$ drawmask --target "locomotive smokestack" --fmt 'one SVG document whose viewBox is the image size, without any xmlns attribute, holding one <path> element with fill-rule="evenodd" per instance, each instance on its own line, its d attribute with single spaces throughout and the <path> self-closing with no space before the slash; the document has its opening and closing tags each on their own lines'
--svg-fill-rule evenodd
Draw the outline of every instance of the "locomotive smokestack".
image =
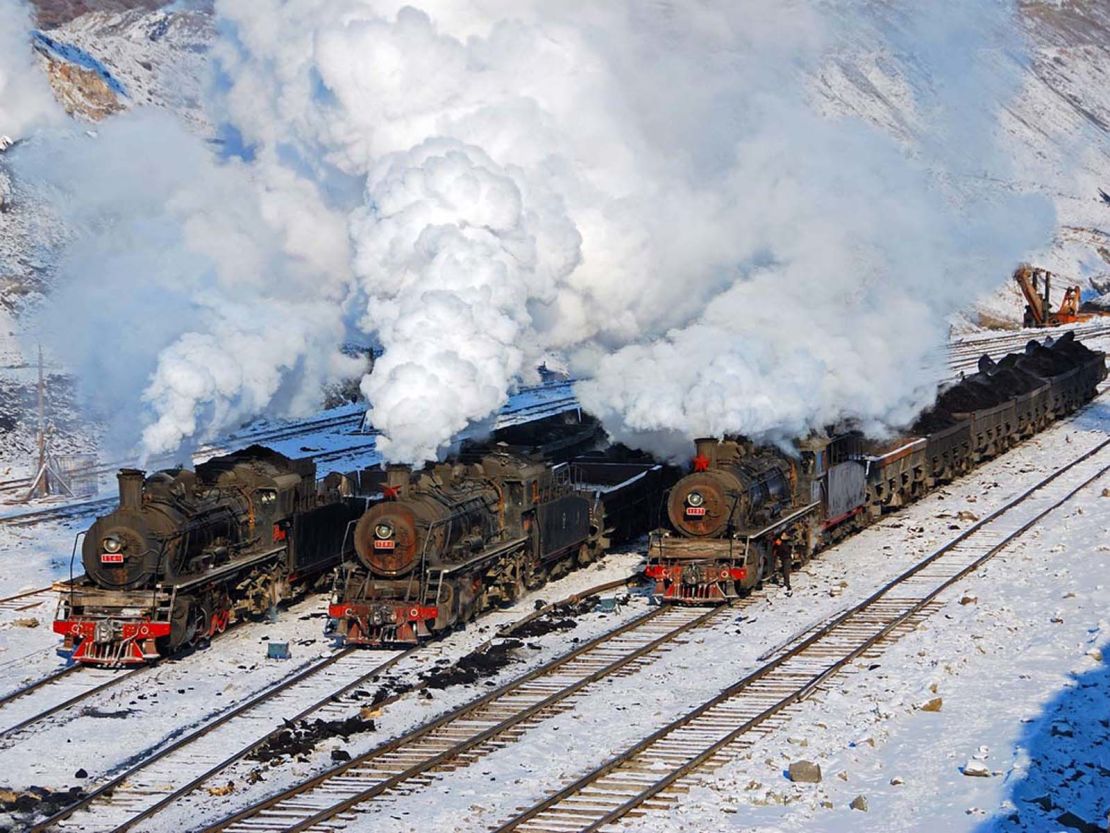
<svg viewBox="0 0 1110 833">
<path fill-rule="evenodd" d="M 410 481 L 410 470 L 408 466 L 395 464 L 389 464 L 386 469 L 386 486 L 391 489 L 397 497 L 405 497 Z"/>
<path fill-rule="evenodd" d="M 140 510 L 142 501 L 142 487 L 144 479 L 144 472 L 136 469 L 122 469 L 118 472 L 119 500 L 121 509 Z"/>
<path fill-rule="evenodd" d="M 708 465 L 711 466 L 716 462 L 717 454 L 717 450 L 719 442 L 716 438 L 699 438 L 695 440 L 696 456 L 704 459 L 708 461 Z"/>
</svg>

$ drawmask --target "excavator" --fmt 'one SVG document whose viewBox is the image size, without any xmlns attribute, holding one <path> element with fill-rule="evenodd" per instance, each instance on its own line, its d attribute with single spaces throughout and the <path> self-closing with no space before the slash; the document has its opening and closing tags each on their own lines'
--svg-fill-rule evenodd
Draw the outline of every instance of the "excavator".
<svg viewBox="0 0 1110 833">
<path fill-rule="evenodd" d="M 1054 274 L 1045 269 L 1022 263 L 1014 272 L 1014 278 L 1023 293 L 1026 303 L 1023 325 L 1027 328 L 1053 327 L 1083 322 L 1091 319 L 1110 315 L 1108 311 L 1080 306 L 1081 289 L 1077 284 L 1065 288 L 1064 297 L 1058 309 L 1054 313 L 1050 307 L 1050 285 Z"/>
</svg>

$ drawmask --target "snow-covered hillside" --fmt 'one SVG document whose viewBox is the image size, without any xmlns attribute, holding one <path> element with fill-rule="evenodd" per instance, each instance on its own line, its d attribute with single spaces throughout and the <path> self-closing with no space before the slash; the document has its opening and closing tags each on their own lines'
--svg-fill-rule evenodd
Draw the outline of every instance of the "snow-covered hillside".
<svg viewBox="0 0 1110 833">
<path fill-rule="evenodd" d="M 1099 191 L 1110 191 L 1110 26 L 1110 6 L 1096 0 L 1028 0 L 1022 4 L 1022 19 L 1032 50 L 1032 60 L 1023 66 L 1023 85 L 1016 103 L 1006 109 L 1002 123 L 1014 160 L 1014 176 L 1006 182 L 985 178 L 964 185 L 1044 194 L 1054 202 L 1060 227 L 1054 246 L 1035 255 L 1036 263 L 1089 287 L 1089 279 L 1110 273 L 1110 203 Z M 898 76 L 891 68 L 897 65 L 863 38 L 815 79 L 815 91 L 829 112 L 859 115 L 911 143 L 917 118 L 909 90 L 913 80 Z M 958 323 L 975 325 L 977 312 L 986 326 L 1016 326 L 1020 321 L 1025 301 L 1007 275 L 998 275 L 999 291 L 985 298 Z M 997 58 L 1007 63 L 1020 59 L 1008 53 Z"/>
<path fill-rule="evenodd" d="M 52 38 L 71 44 L 96 57 L 127 92 L 121 106 L 153 105 L 172 109 L 199 131 L 207 133 L 212 130 L 201 107 L 200 96 L 206 69 L 207 48 L 214 34 L 211 14 L 200 10 L 151 11 L 134 9 L 124 12 L 95 12 L 83 15 L 48 33 Z"/>
</svg>

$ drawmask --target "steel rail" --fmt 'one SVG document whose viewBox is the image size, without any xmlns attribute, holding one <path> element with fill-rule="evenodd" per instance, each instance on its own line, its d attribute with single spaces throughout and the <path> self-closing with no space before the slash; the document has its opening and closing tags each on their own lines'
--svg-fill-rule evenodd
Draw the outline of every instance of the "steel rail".
<svg viewBox="0 0 1110 833">
<path fill-rule="evenodd" d="M 0 611 L 16 611 L 28 609 L 43 602 L 36 603 L 32 605 L 17 604 L 22 600 L 32 596 L 51 593 L 52 586 L 45 587 L 19 593 L 6 597 L 0 598 Z"/>
<path fill-rule="evenodd" d="M 344 798 L 314 812 L 300 812 L 300 820 L 275 823 L 274 830 L 303 831 L 429 772 L 447 767 L 521 725 L 569 707 L 567 700 L 588 686 L 619 673 L 712 618 L 735 611 L 735 606 L 720 606 L 699 612 L 689 608 L 657 607 L 502 686 L 386 744 L 207 827 L 207 831 L 234 830 L 244 820 L 251 831 L 265 829 L 265 813 L 276 808 L 285 816 L 292 814 L 279 808 L 284 803 L 297 804 L 297 799 L 313 789 L 362 766 L 374 764 L 394 752 L 401 758 L 409 747 L 417 747 L 410 755 L 420 759 L 412 765 L 394 764 L 402 769 L 383 778 L 367 776 L 368 788 L 355 788 Z M 588 660 L 588 654 L 610 647 L 614 640 L 671 616 L 679 620 L 664 633 L 615 658 Z M 498 704 L 527 688 L 529 683 L 560 674 L 573 678 L 537 700 L 520 704 Z M 458 740 L 435 737 L 440 729 L 454 729 L 464 736 Z M 509 715 L 502 718 L 474 718 L 488 708 L 491 713 L 503 709 Z M 566 671 L 567 666 L 581 658 L 588 667 L 579 671 Z M 456 727 L 469 720 L 477 725 L 493 722 L 485 728 Z M 422 743 L 432 748 L 421 751 L 417 745 Z"/>
<path fill-rule="evenodd" d="M 833 675 L 884 640 L 929 605 L 939 594 L 965 577 L 1078 493 L 1110 471 L 1110 464 L 1103 467 L 994 542 L 990 542 L 987 550 L 935 585 L 907 607 L 898 606 L 897 614 L 880 614 L 881 629 L 861 639 L 854 635 L 844 637 L 851 645 L 834 660 L 820 658 L 821 670 L 815 674 L 800 674 L 804 678 L 783 694 L 763 689 L 752 691 L 753 687 L 793 661 L 806 658 L 805 653 L 853 622 L 860 614 L 877 608 L 880 602 L 979 533 L 1068 472 L 1110 446 L 1110 438 L 1045 477 L 860 602 L 832 620 L 804 640 L 707 701 L 544 800 L 528 808 L 495 829 L 495 833 L 518 830 L 568 799 L 579 801 L 561 817 L 561 831 L 568 831 L 571 817 L 583 820 L 578 833 L 591 833 L 629 814 L 714 758 L 727 747 L 787 707 L 802 700 Z M 584 797 L 585 791 L 650 751 L 715 709 L 743 698 L 747 692 L 766 700 L 773 697 L 775 701 L 764 709 L 757 701 L 756 712 L 715 741 L 677 765 L 667 761 L 671 771 L 624 798 L 617 806 L 605 810 L 602 790 Z M 591 812 L 586 806 L 603 809 L 603 813 Z M 542 830 L 547 828 L 533 825 L 525 829 Z M 723 718 L 712 716 L 718 726 Z"/>
<path fill-rule="evenodd" d="M 57 704 L 53 705 L 14 725 L 0 731 L 0 742 L 7 740 L 25 729 L 75 705 L 146 670 L 149 666 L 141 666 L 125 672 L 116 672 L 105 681 L 87 688 Z M 0 702 L 0 706 L 5 706 L 12 702 L 56 683 L 63 678 L 67 678 L 84 669 L 76 665 L 65 668 L 61 671 L 47 676 L 8 695 Z"/>
<path fill-rule="evenodd" d="M 31 830 L 37 833 L 48 830 L 102 799 L 110 800 L 122 784 L 155 763 L 187 747 L 230 721 L 266 704 L 275 697 L 316 676 L 344 658 L 362 652 L 356 647 L 347 647 L 258 693 L 192 732 L 183 736 L 100 785 L 80 800 L 35 825 Z M 179 787 L 168 791 L 155 803 L 135 814 L 123 823 L 107 828 L 95 826 L 96 830 L 124 831 L 154 814 L 170 803 L 186 795 L 206 780 L 263 745 L 285 729 L 285 724 L 279 724 L 263 737 L 240 749 Z M 396 654 L 383 662 L 378 663 L 352 681 L 315 700 L 289 720 L 295 722 L 364 684 L 371 678 L 387 670 L 417 649 L 413 648 Z"/>
<path fill-rule="evenodd" d="M 31 693 L 37 689 L 56 681 L 60 677 L 68 675 L 80 670 L 80 666 L 67 666 L 46 676 L 25 685 L 0 697 L 0 708 L 12 701 Z"/>
<path fill-rule="evenodd" d="M 221 442 L 208 443 L 199 447 L 193 455 L 194 460 L 225 453 L 233 446 L 243 443 L 262 443 L 294 438 L 303 435 L 308 435 L 324 429 L 343 426 L 347 424 L 356 425 L 361 424 L 363 413 L 359 413 L 323 418 L 304 422 L 297 425 L 263 430 L 255 434 L 229 435 Z M 133 461 L 120 461 L 103 463 L 77 470 L 79 474 L 101 476 L 110 474 L 118 469 L 132 465 Z M 30 477 L 0 481 L 0 492 L 19 491 L 29 488 L 34 479 Z M 173 457 L 156 457 L 155 464 L 173 464 Z"/>
</svg>

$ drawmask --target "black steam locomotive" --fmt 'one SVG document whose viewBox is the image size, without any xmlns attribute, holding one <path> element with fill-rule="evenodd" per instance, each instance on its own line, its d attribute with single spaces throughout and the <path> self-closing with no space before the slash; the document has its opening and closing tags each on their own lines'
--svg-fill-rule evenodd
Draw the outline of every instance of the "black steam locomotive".
<svg viewBox="0 0 1110 833">
<path fill-rule="evenodd" d="M 740 438 L 698 440 L 691 472 L 676 484 L 667 498 L 668 525 L 650 534 L 646 575 L 656 581 L 655 596 L 664 601 L 686 603 L 721 603 L 750 591 L 783 559 L 803 563 L 819 549 L 865 526 L 884 512 L 912 501 L 1011 447 L 1091 400 L 1107 373 L 1104 353 L 1087 349 L 1070 332 L 1055 341 L 1029 342 L 1024 352 L 1009 355 L 996 363 L 984 356 L 978 372 L 941 391 L 935 406 L 921 416 L 906 437 L 884 443 L 867 442 L 857 431 L 834 432 L 797 442 L 794 455 L 756 446 Z"/>
<path fill-rule="evenodd" d="M 86 575 L 63 586 L 54 631 L 64 636 L 63 650 L 76 662 L 114 666 L 147 662 L 220 633 L 238 617 L 263 612 L 286 600 L 341 561 L 346 526 L 365 506 L 342 496 L 334 480 L 318 486 L 312 460 L 293 460 L 259 445 L 198 465 L 195 472 L 181 469 L 161 471 L 148 475 L 128 468 L 119 472 L 119 508 L 95 522 L 85 535 L 80 552 Z"/>
<path fill-rule="evenodd" d="M 382 488 L 383 500 L 370 508 L 355 525 L 353 536 L 356 557 L 340 567 L 330 613 L 339 638 L 349 643 L 376 645 L 415 642 L 465 622 L 491 606 L 508 603 L 549 580 L 595 559 L 611 544 L 645 533 L 650 525 L 650 514 L 660 500 L 668 469 L 655 463 L 616 460 L 597 454 L 553 462 L 539 454 L 505 447 L 491 450 L 468 463 L 438 465 L 416 473 L 402 467 L 391 467 Z"/>
</svg>

